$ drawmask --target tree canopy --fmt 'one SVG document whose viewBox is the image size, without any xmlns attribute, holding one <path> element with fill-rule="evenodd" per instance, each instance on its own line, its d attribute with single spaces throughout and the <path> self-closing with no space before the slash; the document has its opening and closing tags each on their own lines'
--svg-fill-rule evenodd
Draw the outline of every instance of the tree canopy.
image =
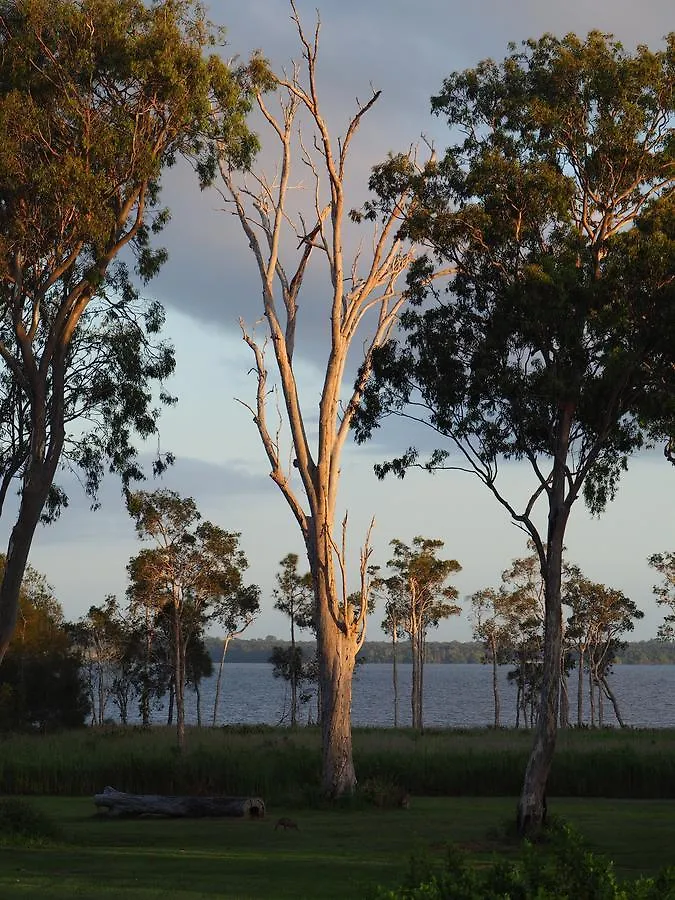
<svg viewBox="0 0 675 900">
<path fill-rule="evenodd" d="M 81 658 L 78 648 L 74 645 L 69 627 L 64 621 L 62 608 L 43 574 L 28 565 L 22 584 L 20 594 L 19 622 L 0 674 L 0 730 L 33 729 L 46 729 L 83 726 L 89 707 L 86 687 L 81 668 Z M 0 554 L 0 575 L 4 568 L 5 558 Z"/>
<path fill-rule="evenodd" d="M 490 60 L 449 77 L 431 104 L 460 138 L 413 181 L 418 199 L 403 233 L 427 244 L 430 254 L 418 260 L 408 279 L 412 304 L 401 316 L 402 334 L 376 353 L 356 430 L 361 441 L 390 413 L 428 423 L 443 441 L 426 466 L 464 468 L 477 475 L 534 542 L 544 575 L 546 610 L 544 677 L 539 724 L 520 807 L 520 826 L 537 825 L 543 816 L 543 793 L 555 743 L 561 639 L 560 590 L 564 533 L 573 503 L 583 494 L 592 512 L 599 513 L 613 496 L 629 455 L 656 438 L 669 443 L 675 433 L 675 313 L 673 273 L 675 265 L 675 87 L 675 33 L 660 52 L 641 47 L 632 55 L 609 36 L 593 31 L 587 38 L 546 36 L 512 49 L 501 65 Z M 497 475 L 504 461 L 527 461 L 533 472 L 533 489 L 521 505 L 505 494 Z M 388 206 L 393 185 L 400 189 L 401 172 L 389 159 L 373 173 L 382 205 Z M 428 277 L 438 260 L 454 268 L 446 292 L 429 291 Z M 417 464 L 417 451 L 413 448 L 377 469 L 381 475 Z M 546 527 L 540 529 L 535 512 L 540 500 L 546 506 Z"/>
<path fill-rule="evenodd" d="M 173 369 L 173 357 L 168 347 L 152 344 L 163 317 L 156 303 L 140 309 L 127 266 L 114 264 L 123 249 L 143 280 L 153 275 L 166 255 L 150 243 L 169 215 L 159 205 L 160 174 L 180 154 L 208 156 L 207 137 L 214 137 L 213 103 L 217 101 L 222 112 L 217 131 L 221 149 L 243 165 L 257 145 L 244 123 L 249 104 L 236 76 L 215 54 L 207 55 L 215 39 L 199 5 L 191 0 L 166 0 L 148 5 L 139 0 L 1 0 L 0 5 L 0 298 L 0 409 L 0 501 L 14 477 L 20 480 L 20 508 L 8 549 L 6 571 L 0 591 L 0 658 L 5 651 L 15 623 L 19 588 L 36 524 L 45 511 L 52 515 L 65 499 L 53 483 L 64 452 L 84 470 L 87 487 L 94 492 L 106 461 L 126 479 L 140 476 L 131 439 L 134 432 L 146 437 L 155 430 L 156 415 L 152 407 L 152 380 L 164 378 Z"/>
<path fill-rule="evenodd" d="M 423 675 L 428 628 L 437 627 L 441 620 L 460 613 L 461 609 L 457 604 L 458 590 L 447 583 L 451 575 L 461 570 L 461 566 L 457 560 L 439 558 L 438 554 L 445 544 L 441 540 L 415 536 L 410 547 L 398 539 L 391 540 L 393 555 L 387 566 L 395 573 L 386 578 L 377 577 L 374 581 L 374 588 L 385 597 L 385 619 L 382 629 L 397 636 L 399 632 L 408 636 L 411 643 L 413 664 L 411 698 L 412 726 L 420 731 L 423 727 Z"/>
<path fill-rule="evenodd" d="M 131 494 L 128 499 L 129 512 L 135 522 L 139 538 L 152 543 L 129 561 L 130 583 L 129 594 L 137 608 L 147 607 L 153 618 L 162 617 L 169 623 L 168 636 L 171 643 L 174 686 L 176 702 L 178 743 L 182 748 L 184 740 L 184 687 L 189 676 L 186 668 L 188 644 L 196 637 L 201 637 L 207 623 L 218 623 L 233 632 L 238 619 L 258 611 L 260 590 L 254 585 L 243 585 L 243 574 L 247 566 L 246 557 L 239 547 L 239 534 L 226 531 L 210 522 L 203 521 L 193 499 L 180 497 L 176 492 L 164 489 L 150 493 L 141 491 Z"/>
</svg>

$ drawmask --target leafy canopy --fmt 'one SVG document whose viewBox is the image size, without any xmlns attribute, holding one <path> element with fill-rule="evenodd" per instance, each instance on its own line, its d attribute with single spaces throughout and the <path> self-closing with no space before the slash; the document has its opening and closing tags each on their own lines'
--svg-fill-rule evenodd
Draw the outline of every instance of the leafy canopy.
<svg viewBox="0 0 675 900">
<path fill-rule="evenodd" d="M 613 495 L 629 455 L 651 438 L 669 439 L 675 432 L 675 306 L 673 302 L 675 146 L 675 33 L 658 53 L 641 47 L 631 56 L 609 36 L 594 32 L 584 41 L 571 34 L 561 40 L 548 35 L 512 51 L 500 66 L 491 60 L 448 78 L 431 104 L 460 138 L 414 182 L 419 204 L 404 226 L 404 234 L 428 245 L 429 255 L 418 260 L 409 280 L 412 305 L 401 317 L 401 335 L 378 352 L 357 423 L 357 439 L 365 440 L 384 417 L 393 414 L 423 421 L 454 445 L 456 456 L 444 446 L 429 460 L 430 467 L 446 465 L 473 470 L 494 492 L 499 459 L 529 460 L 537 479 L 537 487 L 521 514 L 499 498 L 537 541 L 529 514 L 540 495 L 551 495 L 554 470 L 565 482 L 567 510 L 583 487 L 591 511 L 600 512 Z M 430 292 L 428 280 L 434 256 L 455 267 L 445 292 Z M 373 176 L 386 207 L 388 179 L 397 182 L 402 175 L 390 159 Z M 418 459 L 413 447 L 401 457 L 377 468 L 380 476 L 391 470 L 400 475 Z"/>
</svg>

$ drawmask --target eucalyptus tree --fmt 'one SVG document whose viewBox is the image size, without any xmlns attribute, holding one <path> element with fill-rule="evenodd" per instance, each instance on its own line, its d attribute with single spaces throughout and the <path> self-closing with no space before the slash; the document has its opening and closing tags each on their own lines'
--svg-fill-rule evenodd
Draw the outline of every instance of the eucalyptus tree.
<svg viewBox="0 0 675 900">
<path fill-rule="evenodd" d="M 490 60 L 449 77 L 431 104 L 459 137 L 442 158 L 413 180 L 419 201 L 403 232 L 428 244 L 429 257 L 418 261 L 409 284 L 413 304 L 402 314 L 402 332 L 375 356 L 373 376 L 365 390 L 358 434 L 364 440 L 387 413 L 401 415 L 430 424 L 442 444 L 427 466 L 466 469 L 477 476 L 534 543 L 545 585 L 545 647 L 539 717 L 518 807 L 519 830 L 538 830 L 543 819 L 545 790 L 556 744 L 562 640 L 561 589 L 563 542 L 573 504 L 583 494 L 591 511 L 598 514 L 613 497 L 629 457 L 650 439 L 672 441 L 675 430 L 674 184 L 675 33 L 657 53 L 641 46 L 632 55 L 609 36 L 592 31 L 587 38 L 546 36 L 512 49 L 501 65 Z M 509 495 L 498 475 L 503 461 L 526 462 L 532 471 L 532 491 L 520 502 Z M 445 293 L 430 290 L 426 281 L 433 262 L 455 267 Z M 382 205 L 387 206 L 392 185 L 401 186 L 389 160 L 377 169 Z M 412 448 L 377 471 L 402 473 L 419 458 Z"/>
<path fill-rule="evenodd" d="M 367 609 L 369 540 L 367 536 L 359 562 L 360 603 L 351 603 L 344 535 L 337 520 L 342 453 L 375 349 L 388 337 L 404 300 L 400 280 L 413 258 L 413 250 L 396 236 L 400 221 L 410 203 L 410 190 L 404 188 L 352 257 L 348 256 L 347 219 L 351 214 L 345 189 L 353 140 L 362 120 L 378 100 L 379 90 L 359 104 L 342 137 L 334 137 L 324 116 L 318 88 L 319 22 L 313 34 L 305 32 L 291 1 L 292 17 L 298 32 L 303 62 L 274 77 L 258 58 L 247 68 L 261 117 L 270 139 L 262 137 L 267 151 L 277 145 L 280 156 L 272 177 L 259 170 L 243 175 L 223 157 L 219 162 L 222 190 L 250 248 L 262 287 L 262 316 L 255 330 L 241 320 L 243 339 L 251 350 L 257 386 L 255 400 L 248 406 L 263 445 L 272 478 L 286 500 L 302 534 L 314 587 L 321 704 L 322 752 L 322 789 L 330 797 L 352 792 L 356 782 L 352 753 L 351 718 L 352 679 L 356 656 L 364 641 Z M 302 385 L 296 371 L 296 337 L 302 298 L 306 294 L 305 310 L 325 303 L 323 333 L 311 336 L 314 355 L 326 350 L 319 381 Z M 267 405 L 272 391 L 266 352 L 273 356 L 280 399 L 270 422 Z M 369 208 L 351 213 L 352 228 L 378 218 L 380 211 Z M 363 367 L 355 388 L 345 390 L 345 371 Z M 408 175 L 417 169 L 412 156 L 397 157 L 398 168 Z M 325 290 L 306 278 L 311 265 L 315 275 L 325 265 Z M 294 183 L 296 164 L 307 190 Z M 276 88 L 276 96 L 268 102 L 264 89 Z M 276 419 L 282 414 L 288 435 Z"/>
<path fill-rule="evenodd" d="M 432 627 L 437 627 L 440 621 L 461 612 L 461 607 L 455 602 L 458 596 L 457 588 L 446 583 L 450 576 L 462 569 L 459 562 L 453 559 L 440 559 L 437 554 L 444 546 L 444 541 L 415 536 L 410 547 L 398 539 L 392 540 L 393 556 L 387 565 L 394 574 L 377 580 L 378 590 L 386 596 L 388 614 L 383 627 L 399 628 L 407 635 L 411 643 L 412 659 L 411 709 L 413 729 L 423 730 L 423 696 L 425 649 L 428 630 Z"/>
<path fill-rule="evenodd" d="M 146 607 L 169 622 L 168 635 L 172 649 L 173 685 L 175 696 L 178 747 L 184 747 L 185 731 L 184 691 L 188 676 L 186 662 L 189 645 L 201 636 L 208 623 L 228 623 L 243 610 L 257 609 L 259 592 L 257 587 L 243 585 L 243 574 L 247 567 L 245 555 L 239 548 L 239 534 L 226 531 L 210 522 L 202 520 L 193 498 L 182 498 L 173 491 L 159 490 L 151 493 L 139 491 L 128 496 L 128 507 L 140 539 L 151 543 L 130 560 L 128 567 L 130 579 L 130 592 L 136 605 Z"/>
<path fill-rule="evenodd" d="M 149 5 L 139 0 L 0 0 L 0 283 L 0 502 L 14 480 L 19 487 L 19 509 L 9 542 L 5 572 L 0 591 L 0 660 L 15 628 L 20 585 L 39 518 L 55 514 L 66 498 L 54 483 L 63 455 L 82 467 L 88 488 L 94 492 L 106 462 L 126 479 L 139 476 L 131 435 L 147 436 L 156 429 L 152 398 L 152 380 L 164 378 L 174 367 L 170 349 L 152 344 L 162 318 L 156 303 L 140 308 L 126 268 L 115 261 L 123 249 L 135 259 L 139 277 L 150 278 L 165 256 L 151 247 L 151 238 L 168 217 L 158 206 L 161 171 L 181 154 L 203 153 L 205 136 L 213 133 L 212 104 L 217 101 L 223 112 L 224 138 L 232 155 L 244 162 L 256 145 L 243 124 L 248 105 L 232 72 L 214 55 L 204 55 L 214 41 L 199 4 L 190 0 L 163 0 Z"/>
<path fill-rule="evenodd" d="M 658 571 L 663 579 L 660 584 L 654 586 L 653 591 L 659 604 L 670 608 L 670 613 L 666 614 L 663 624 L 659 628 L 657 637 L 661 640 L 671 641 L 675 640 L 675 552 L 665 552 L 651 555 L 648 560 L 649 565 Z"/>
<path fill-rule="evenodd" d="M 73 635 L 82 655 L 82 666 L 87 685 L 90 701 L 92 725 L 103 725 L 108 704 L 112 698 L 118 663 L 124 654 L 124 623 L 116 596 L 108 595 L 101 606 L 92 605 L 87 612 L 73 628 Z"/>
<path fill-rule="evenodd" d="M 274 647 L 271 661 L 275 667 L 274 675 L 283 677 L 289 682 L 291 693 L 290 726 L 297 725 L 299 686 L 306 676 L 302 650 L 296 644 L 296 629 L 314 628 L 314 591 L 310 572 L 300 575 L 297 568 L 299 559 L 297 554 L 289 553 L 280 561 L 281 571 L 276 574 L 277 586 L 273 592 L 275 599 L 274 607 L 288 617 L 290 630 L 290 648 Z"/>
<path fill-rule="evenodd" d="M 381 625 L 383 632 L 391 636 L 392 646 L 392 676 L 394 715 L 394 727 L 398 727 L 399 721 L 398 659 L 398 643 L 405 635 L 402 625 L 402 617 L 400 598 L 395 592 L 386 591 L 385 604 L 385 617 Z M 376 591 L 382 582 L 377 580 L 374 586 Z"/>
<path fill-rule="evenodd" d="M 634 629 L 634 623 L 644 617 L 644 613 L 637 608 L 636 604 L 620 591 L 592 581 L 584 576 L 577 566 L 566 565 L 562 601 L 571 610 L 567 620 L 566 643 L 577 653 L 577 726 L 583 725 L 583 693 L 584 671 L 588 673 L 590 709 L 590 724 L 595 725 L 595 698 L 597 693 L 600 713 L 598 722 L 602 727 L 602 695 L 606 696 L 612 704 L 618 723 L 624 728 L 624 722 L 615 696 L 608 682 L 608 675 L 617 653 L 624 644 L 621 637 Z"/>
<path fill-rule="evenodd" d="M 492 682 L 494 715 L 493 724 L 496 729 L 501 727 L 501 702 L 499 686 L 498 667 L 512 659 L 518 636 L 518 624 L 513 614 L 512 596 L 504 589 L 484 588 L 473 593 L 470 597 L 473 639 L 483 642 L 486 651 L 487 661 L 492 665 Z M 517 709 L 519 709 L 520 695 L 517 699 Z"/>
</svg>

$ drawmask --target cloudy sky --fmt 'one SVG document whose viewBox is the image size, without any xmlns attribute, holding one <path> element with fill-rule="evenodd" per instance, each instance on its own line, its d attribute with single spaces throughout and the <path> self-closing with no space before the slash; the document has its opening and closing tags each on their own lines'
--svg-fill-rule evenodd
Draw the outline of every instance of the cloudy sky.
<svg viewBox="0 0 675 900">
<path fill-rule="evenodd" d="M 256 384 L 249 373 L 252 358 L 239 333 L 239 316 L 252 325 L 260 314 L 260 290 L 251 253 L 216 190 L 200 192 L 190 167 L 180 164 L 165 175 L 164 197 L 174 216 L 163 237 L 170 255 L 162 274 L 148 289 L 167 307 L 167 335 L 176 346 L 178 372 L 168 388 L 180 398 L 178 406 L 162 415 L 161 442 L 178 460 L 160 484 L 195 498 L 204 517 L 240 534 L 250 564 L 249 577 L 262 587 L 263 612 L 248 634 L 286 636 L 287 624 L 272 608 L 271 592 L 280 559 L 291 551 L 303 554 L 299 532 L 276 486 L 270 481 L 250 413 L 237 399 L 252 403 Z M 429 100 L 450 72 L 472 66 L 485 57 L 504 58 L 508 44 L 549 32 L 586 34 L 591 28 L 613 33 L 630 50 L 641 42 L 655 48 L 673 27 L 672 0 L 567 0 L 477 0 L 472 4 L 434 0 L 344 0 L 326 3 L 321 5 L 320 87 L 325 116 L 335 136 L 343 132 L 358 99 L 367 99 L 372 89 L 383 91 L 379 101 L 364 121 L 354 143 L 349 202 L 357 206 L 364 198 L 368 170 L 390 151 L 406 150 L 423 135 L 441 151 L 449 136 L 442 122 L 429 116 Z M 421 434 L 383 430 L 370 446 L 346 448 L 338 515 L 349 514 L 351 556 L 356 565 L 359 545 L 372 515 L 375 519 L 373 562 L 385 565 L 392 537 L 409 543 L 416 534 L 444 539 L 446 554 L 459 560 L 464 569 L 455 581 L 463 597 L 485 585 L 498 585 L 502 570 L 525 549 L 525 538 L 475 478 L 457 473 L 411 474 L 403 481 L 378 482 L 372 473 L 373 463 L 412 443 L 428 440 Z M 675 546 L 674 472 L 657 452 L 633 461 L 614 504 L 600 520 L 592 520 L 579 503 L 572 513 L 567 537 L 568 559 L 579 564 L 588 576 L 623 590 L 647 613 L 634 636 L 652 638 L 661 619 L 650 592 L 656 576 L 646 565 L 646 556 Z M 125 594 L 127 560 L 139 549 L 130 520 L 123 508 L 118 485 L 110 478 L 103 487 L 101 510 L 91 512 L 79 489 L 65 473 L 60 481 L 71 490 L 71 504 L 56 525 L 38 530 L 30 562 L 47 576 L 70 619 L 75 619 L 110 593 Z M 277 70 L 300 56 L 287 0 L 252 0 L 238 4 L 212 0 L 210 18 L 228 29 L 227 55 L 245 57 L 260 48 Z M 325 296 L 321 270 L 309 272 L 297 353 L 305 409 L 311 419 L 316 407 L 324 346 L 321 337 Z M 503 472 L 505 489 L 515 502 L 525 498 L 532 484 L 528 469 L 510 465 Z M 470 639 L 467 615 L 440 626 L 439 638 Z M 298 8 L 308 28 L 313 29 L 316 3 L 299 0 Z M 264 164 L 272 166 L 272 146 L 262 131 Z M 379 637 L 380 612 L 371 620 L 371 637 Z M 9 509 L 0 536 L 5 543 L 11 526 Z M 293 183 L 298 189 L 303 177 L 300 171 Z"/>
</svg>

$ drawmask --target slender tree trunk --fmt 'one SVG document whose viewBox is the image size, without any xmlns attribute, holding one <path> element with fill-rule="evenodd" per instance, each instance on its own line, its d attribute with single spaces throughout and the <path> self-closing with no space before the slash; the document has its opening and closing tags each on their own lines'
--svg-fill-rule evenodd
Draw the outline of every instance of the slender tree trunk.
<svg viewBox="0 0 675 900">
<path fill-rule="evenodd" d="M 494 641 L 491 648 L 492 654 L 493 695 L 494 701 L 494 729 L 500 729 L 500 701 L 498 675 L 497 652 Z"/>
<path fill-rule="evenodd" d="M 167 720 L 167 726 L 173 726 L 175 693 L 175 677 L 171 676 L 169 683 L 169 698 Z"/>
<path fill-rule="evenodd" d="M 398 696 L 397 645 L 397 639 L 396 624 L 395 621 L 392 630 L 392 640 L 393 662 L 392 675 L 393 679 L 394 701 L 394 727 L 398 728 L 398 708 L 399 700 Z"/>
<path fill-rule="evenodd" d="M 516 716 L 515 727 L 517 730 L 520 726 L 521 703 L 522 687 L 519 678 L 517 684 L 516 709 Z"/>
<path fill-rule="evenodd" d="M 564 653 L 561 658 L 560 687 L 560 708 L 559 723 L 561 728 L 568 728 L 570 724 L 569 711 L 569 698 L 567 678 L 564 669 Z"/>
<path fill-rule="evenodd" d="M 519 833 L 525 834 L 538 832 L 544 823 L 546 811 L 545 796 L 547 782 L 554 755 L 557 733 L 560 686 L 560 671 L 562 648 L 562 615 L 561 592 L 564 535 L 570 507 L 565 500 L 565 469 L 573 411 L 572 405 L 561 408 L 558 426 L 556 454 L 549 498 L 549 511 L 545 560 L 546 566 L 542 567 L 545 589 L 544 645 L 541 698 L 533 748 L 526 769 L 523 787 L 518 807 L 517 822 Z"/>
<path fill-rule="evenodd" d="M 291 688 L 291 727 L 297 727 L 297 707 L 298 669 L 295 649 L 296 645 L 295 638 L 295 627 L 293 611 L 290 618 L 291 642 L 291 680 L 290 684 Z"/>
<path fill-rule="evenodd" d="M 201 727 L 202 723 L 201 716 L 201 696 L 200 689 L 198 681 L 194 687 L 196 698 L 196 709 L 197 723 L 197 727 Z"/>
<path fill-rule="evenodd" d="M 412 727 L 417 730 L 422 730 L 421 689 L 421 635 L 418 629 L 411 635 L 412 651 L 412 671 L 411 704 Z"/>
<path fill-rule="evenodd" d="M 588 678 L 588 684 L 590 703 L 590 726 L 594 728 L 596 723 L 595 710 L 595 687 L 593 677 L 592 668 L 589 667 Z"/>
<path fill-rule="evenodd" d="M 584 654 L 583 648 L 579 648 L 577 690 L 577 725 L 580 729 L 583 724 L 583 676 Z"/>
<path fill-rule="evenodd" d="M 601 686 L 599 677 L 595 677 L 595 682 L 597 690 L 598 702 L 598 725 L 600 728 L 604 727 L 604 715 L 603 692 Z"/>
<path fill-rule="evenodd" d="M 144 728 L 150 727 L 150 663 L 153 635 L 150 620 L 150 610 L 147 602 L 145 605 L 145 623 L 146 627 L 145 642 L 145 652 L 142 687 L 139 706 L 142 719 L 142 724 Z"/>
<path fill-rule="evenodd" d="M 622 729 L 626 727 L 625 722 L 622 717 L 616 697 L 610 688 L 605 675 L 601 679 L 601 684 L 606 695 L 612 704 L 617 721 Z"/>
<path fill-rule="evenodd" d="M 419 719 L 419 729 L 422 733 L 424 729 L 424 670 L 426 651 L 426 631 L 422 631 L 420 638 L 419 683 L 418 689 L 419 691 L 418 699 Z"/>
<path fill-rule="evenodd" d="M 212 724 L 215 728 L 217 720 L 217 713 L 219 704 L 222 678 L 225 658 L 232 636 L 233 635 L 227 635 L 223 641 L 223 648 L 219 665 L 215 691 L 214 705 L 213 708 Z"/>
<path fill-rule="evenodd" d="M 185 662 L 186 648 L 181 633 L 181 625 L 179 613 L 174 609 L 174 630 L 175 652 L 175 678 L 174 682 L 176 713 L 177 737 L 177 745 L 180 751 L 184 750 L 185 742 Z"/>
</svg>

